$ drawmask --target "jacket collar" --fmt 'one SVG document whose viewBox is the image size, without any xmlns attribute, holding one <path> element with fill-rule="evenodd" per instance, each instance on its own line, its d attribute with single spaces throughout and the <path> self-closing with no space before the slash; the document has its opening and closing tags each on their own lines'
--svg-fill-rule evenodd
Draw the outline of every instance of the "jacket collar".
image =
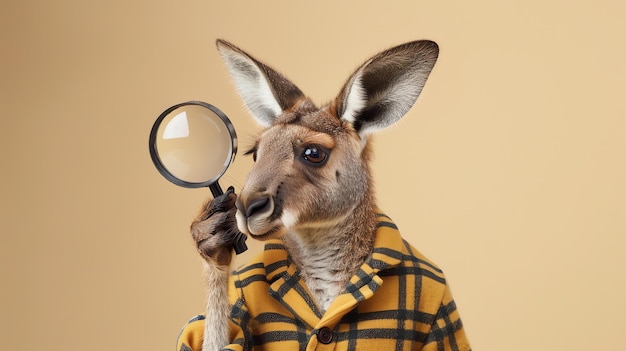
<svg viewBox="0 0 626 351">
<path fill-rule="evenodd" d="M 401 262 L 404 243 L 396 225 L 385 215 L 380 212 L 377 216 L 378 223 L 372 253 L 347 284 L 343 292 L 336 298 L 323 315 L 316 305 L 304 283 L 301 279 L 297 268 L 289 256 L 281 241 L 275 240 L 267 243 L 265 248 L 266 254 L 265 266 L 267 279 L 270 283 L 270 295 L 277 300 L 294 315 L 314 329 L 321 325 L 333 327 L 340 321 L 343 316 L 354 308 L 359 302 L 369 299 L 383 283 L 382 278 L 377 273 L 395 267 Z"/>
</svg>

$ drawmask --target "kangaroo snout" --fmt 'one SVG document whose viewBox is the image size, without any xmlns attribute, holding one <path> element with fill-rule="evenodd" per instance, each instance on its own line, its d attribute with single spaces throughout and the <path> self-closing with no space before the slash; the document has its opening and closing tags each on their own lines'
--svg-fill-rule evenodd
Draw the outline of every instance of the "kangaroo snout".
<svg viewBox="0 0 626 351">
<path fill-rule="evenodd" d="M 245 198 L 242 196 L 238 198 L 236 203 L 237 211 L 237 223 L 240 231 L 258 238 L 272 233 L 276 231 L 276 225 L 275 221 L 276 217 L 274 213 L 276 209 L 274 199 L 268 194 L 257 194 Z"/>
</svg>

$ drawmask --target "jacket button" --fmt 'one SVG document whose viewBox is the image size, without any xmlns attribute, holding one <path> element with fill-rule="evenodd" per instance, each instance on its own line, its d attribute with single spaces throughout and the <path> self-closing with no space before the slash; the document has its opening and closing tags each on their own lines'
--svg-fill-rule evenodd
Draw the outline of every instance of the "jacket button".
<svg viewBox="0 0 626 351">
<path fill-rule="evenodd" d="M 323 344 L 328 344 L 332 342 L 334 337 L 334 333 L 333 332 L 330 328 L 326 327 L 323 327 L 318 330 L 317 337 L 319 341 Z"/>
</svg>

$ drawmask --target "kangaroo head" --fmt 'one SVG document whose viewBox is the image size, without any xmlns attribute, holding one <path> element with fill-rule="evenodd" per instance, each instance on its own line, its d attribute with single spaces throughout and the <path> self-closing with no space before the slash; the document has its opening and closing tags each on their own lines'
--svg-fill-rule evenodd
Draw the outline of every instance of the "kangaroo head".
<svg viewBox="0 0 626 351">
<path fill-rule="evenodd" d="M 397 46 L 377 54 L 360 66 L 347 81 L 336 98 L 328 104 L 319 108 L 292 83 L 281 74 L 230 43 L 218 39 L 217 46 L 246 105 L 258 122 L 265 128 L 250 151 L 255 161 L 237 201 L 237 220 L 240 231 L 259 239 L 266 239 L 292 232 L 303 232 L 345 224 L 357 209 L 373 212 L 374 204 L 370 175 L 368 138 L 371 133 L 395 123 L 412 107 L 421 91 L 437 59 L 439 46 L 431 41 L 416 41 Z"/>
</svg>

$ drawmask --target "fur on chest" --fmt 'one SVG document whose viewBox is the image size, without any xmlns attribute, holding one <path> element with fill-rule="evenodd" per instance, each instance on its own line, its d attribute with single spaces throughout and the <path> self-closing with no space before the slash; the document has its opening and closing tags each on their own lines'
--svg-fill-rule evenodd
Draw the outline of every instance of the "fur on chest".
<svg viewBox="0 0 626 351">
<path fill-rule="evenodd" d="M 326 311 L 335 298 L 342 292 L 353 273 L 353 267 L 352 262 L 354 258 L 350 256 L 350 251 L 345 248 L 340 246 L 335 243 L 325 242 L 318 245 L 302 245 L 302 243 L 295 248 L 292 244 L 288 249 L 291 257 L 298 268 L 300 276 L 322 313 Z"/>
</svg>

